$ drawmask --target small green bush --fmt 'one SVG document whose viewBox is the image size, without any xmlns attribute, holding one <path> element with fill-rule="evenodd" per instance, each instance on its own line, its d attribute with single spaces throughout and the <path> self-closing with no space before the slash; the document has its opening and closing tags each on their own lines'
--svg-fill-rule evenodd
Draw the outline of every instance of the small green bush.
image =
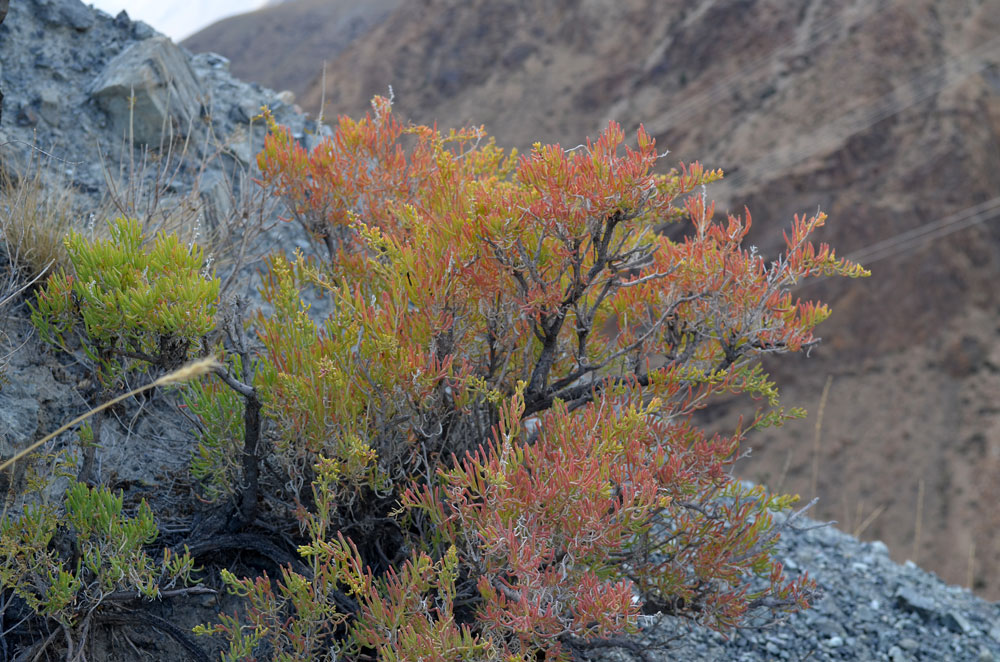
<svg viewBox="0 0 1000 662">
<path fill-rule="evenodd" d="M 65 241 L 73 271 L 61 270 L 49 278 L 32 308 L 32 321 L 45 341 L 66 349 L 72 340 L 80 342 L 86 354 L 96 365 L 98 374 L 105 385 L 112 385 L 125 366 L 147 368 L 151 366 L 168 370 L 178 367 L 203 349 L 202 338 L 215 327 L 214 316 L 219 290 L 219 279 L 206 273 L 202 250 L 196 245 L 183 245 L 175 235 L 159 235 L 147 248 L 140 224 L 134 219 L 120 219 L 110 224 L 110 239 L 93 241 L 74 231 Z"/>
<path fill-rule="evenodd" d="M 126 603 L 139 598 L 156 599 L 166 591 L 192 584 L 193 561 L 189 554 L 175 555 L 165 548 L 160 559 L 153 558 L 144 549 L 157 539 L 159 532 L 151 509 L 144 500 L 132 517 L 123 513 L 123 494 L 115 494 L 103 487 L 93 488 L 74 482 L 67 491 L 62 505 L 39 503 L 28 505 L 21 516 L 0 520 L 0 585 L 11 590 L 38 614 L 54 621 L 65 630 L 67 641 L 81 644 L 95 619 L 101 616 L 103 605 Z M 57 542 L 70 541 L 70 549 L 58 550 Z M 73 657 L 71 643 L 67 658 Z"/>
</svg>

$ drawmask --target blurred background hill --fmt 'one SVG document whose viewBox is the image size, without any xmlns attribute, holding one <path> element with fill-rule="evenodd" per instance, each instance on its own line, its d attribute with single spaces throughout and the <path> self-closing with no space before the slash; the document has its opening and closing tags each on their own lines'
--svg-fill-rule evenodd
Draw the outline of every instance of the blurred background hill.
<svg viewBox="0 0 1000 662">
<path fill-rule="evenodd" d="M 366 0 L 292 0 L 218 22 L 182 43 L 193 51 L 216 51 L 231 60 L 234 74 L 276 89 L 291 89 L 303 108 L 326 119 L 364 113 L 372 96 L 394 90 L 397 110 L 416 122 L 452 126 L 483 123 L 500 144 L 526 149 L 537 139 L 575 147 L 614 118 L 632 133 L 642 122 L 669 153 L 666 164 L 695 160 L 726 170 L 727 180 L 711 188 L 719 212 L 751 210 L 754 220 L 752 240 L 766 254 L 775 256 L 792 215 L 821 209 L 831 216 L 822 238 L 872 268 L 872 278 L 855 282 L 824 282 L 803 287 L 800 296 L 828 300 L 835 314 L 820 330 L 825 342 L 807 359 L 780 360 L 771 366 L 788 404 L 805 406 L 810 418 L 753 437 L 754 455 L 740 468 L 744 476 L 819 501 L 814 517 L 838 520 L 843 530 L 887 542 L 895 560 L 914 559 L 952 584 L 969 584 L 988 600 L 1000 597 L 1000 230 L 1000 0 L 539 0 Z M 724 404 L 707 413 L 722 425 L 738 413 Z"/>
</svg>

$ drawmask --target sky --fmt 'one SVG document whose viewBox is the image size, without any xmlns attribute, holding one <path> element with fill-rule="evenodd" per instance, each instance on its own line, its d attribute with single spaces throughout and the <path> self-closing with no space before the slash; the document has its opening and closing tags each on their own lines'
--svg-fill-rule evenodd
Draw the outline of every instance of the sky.
<svg viewBox="0 0 1000 662">
<path fill-rule="evenodd" d="M 132 20 L 141 20 L 178 42 L 207 26 L 225 17 L 254 10 L 264 5 L 267 0 L 83 0 L 115 17 L 124 8 Z"/>
</svg>

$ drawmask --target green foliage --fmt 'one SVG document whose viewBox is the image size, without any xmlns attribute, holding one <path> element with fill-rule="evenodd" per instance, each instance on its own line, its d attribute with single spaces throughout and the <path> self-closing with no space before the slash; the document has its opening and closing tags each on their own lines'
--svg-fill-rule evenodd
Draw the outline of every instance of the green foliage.
<svg viewBox="0 0 1000 662">
<path fill-rule="evenodd" d="M 133 517 L 123 514 L 123 495 L 113 493 L 105 487 L 92 488 L 75 482 L 66 493 L 63 507 L 45 504 L 29 504 L 19 518 L 4 518 L 0 525 L 0 584 L 24 600 L 32 610 L 70 629 L 105 602 L 126 596 L 139 596 L 149 599 L 158 598 L 161 591 L 192 582 L 193 561 L 189 555 L 175 555 L 166 550 L 159 561 L 147 554 L 144 548 L 157 538 L 158 530 L 150 507 L 143 500 Z M 55 541 L 68 539 L 73 541 L 72 554 L 61 553 L 54 547 Z"/>
<path fill-rule="evenodd" d="M 206 275 L 202 250 L 196 245 L 186 246 L 176 236 L 160 234 L 147 247 L 139 222 L 133 219 L 120 219 L 110 225 L 110 239 L 93 241 L 76 232 L 71 232 L 65 242 L 74 273 L 62 270 L 50 277 L 32 308 L 32 320 L 44 341 L 66 348 L 70 338 L 80 341 L 88 357 L 96 363 L 102 382 L 112 383 L 127 360 L 134 359 L 166 369 L 176 368 L 200 349 L 201 338 L 214 327 L 214 313 L 219 291 L 219 279 Z"/>
<path fill-rule="evenodd" d="M 190 466 L 192 476 L 200 481 L 203 496 L 208 500 L 214 501 L 223 496 L 234 497 L 239 483 L 239 465 L 240 443 L 244 435 L 243 401 L 239 394 L 216 379 L 192 381 L 182 394 L 186 408 L 199 421 L 198 444 Z M 230 367 L 238 373 L 242 371 L 241 357 L 236 354 L 228 355 Z"/>
<path fill-rule="evenodd" d="M 304 575 L 287 568 L 283 569 L 279 581 L 273 582 L 266 576 L 255 578 L 239 578 L 226 570 L 222 570 L 222 581 L 233 594 L 241 596 L 246 602 L 247 615 L 243 621 L 237 615 L 221 614 L 215 626 L 199 626 L 195 631 L 199 634 L 215 633 L 224 635 L 229 641 L 228 651 L 223 653 L 224 662 L 253 659 L 264 651 L 270 659 L 282 662 L 335 659 L 341 647 L 333 641 L 334 631 L 345 622 L 346 617 L 337 606 L 338 587 L 349 575 L 346 570 L 347 550 L 343 539 L 328 545 L 330 513 L 340 472 L 336 463 L 320 461 L 313 490 L 317 513 L 305 515 L 303 524 L 310 530 L 310 539 L 325 542 L 301 547 L 299 552 L 309 565 L 309 575 Z"/>
</svg>

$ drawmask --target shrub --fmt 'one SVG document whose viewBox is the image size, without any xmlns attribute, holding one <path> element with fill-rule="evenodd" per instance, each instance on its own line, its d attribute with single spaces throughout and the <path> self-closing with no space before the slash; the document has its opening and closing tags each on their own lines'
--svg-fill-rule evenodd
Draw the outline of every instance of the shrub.
<svg viewBox="0 0 1000 662">
<path fill-rule="evenodd" d="M 223 575 L 232 590 L 248 599 L 250 631 L 233 615 L 199 631 L 223 633 L 232 643 L 224 659 L 332 660 L 343 654 L 362 659 L 566 659 L 597 645 L 629 646 L 621 636 L 638 631 L 643 613 L 672 613 L 723 630 L 746 623 L 760 608 L 778 612 L 805 607 L 815 586 L 806 576 L 789 582 L 771 552 L 781 530 L 771 517 L 796 500 L 735 482 L 730 471 L 747 432 L 801 414 L 784 410 L 758 358 L 812 348 L 815 328 L 830 312 L 823 305 L 794 299 L 790 289 L 803 278 L 821 275 L 863 276 L 867 272 L 808 240 L 825 216 L 795 217 L 782 254 L 769 263 L 754 247 L 743 248 L 751 215 L 716 220 L 704 186 L 722 176 L 695 164 L 658 176 L 655 143 L 641 128 L 631 149 L 614 122 L 596 140 L 574 150 L 538 145 L 527 155 L 506 154 L 478 129 L 447 133 L 398 122 L 386 99 L 375 98 L 372 112 L 360 121 L 342 118 L 333 138 L 309 153 L 275 124 L 258 159 L 265 182 L 283 194 L 294 218 L 318 240 L 329 262 L 272 257 L 262 292 L 274 314 L 254 318 L 260 349 L 252 352 L 239 324 L 228 325 L 237 356 L 223 379 L 248 402 L 242 429 L 227 407 L 212 405 L 219 388 L 201 388 L 190 401 L 205 426 L 198 466 L 212 493 L 240 499 L 243 528 L 259 513 L 275 522 L 294 511 L 305 567 L 287 567 L 275 581 Z M 744 393 L 763 402 L 759 413 L 730 435 L 709 435 L 695 424 L 694 414 L 721 393 Z M 323 324 L 313 321 L 300 293 L 308 285 L 328 293 L 335 311 Z M 654 231 L 659 224 L 688 220 L 691 235 L 676 242 Z M 267 512 L 257 511 L 258 489 L 266 496 Z M 231 460 L 242 443 L 240 466 Z"/>
<path fill-rule="evenodd" d="M 92 364 L 100 385 L 96 395 L 102 403 L 118 393 L 124 374 L 129 371 L 172 370 L 206 349 L 205 335 L 215 327 L 214 314 L 219 292 L 219 280 L 207 272 L 200 247 L 193 244 L 185 246 L 175 235 L 159 234 L 148 247 L 138 220 L 121 218 L 110 224 L 110 239 L 91 240 L 74 231 L 64 240 L 72 270 L 58 269 L 38 292 L 31 318 L 42 340 L 69 351 L 79 343 Z M 79 478 L 80 482 L 94 482 L 95 445 L 86 443 Z M 94 437 L 99 441 L 103 412 L 94 421 Z"/>
<path fill-rule="evenodd" d="M 151 508 L 143 500 L 133 516 L 124 515 L 122 493 L 114 494 L 105 487 L 93 488 L 74 482 L 66 492 L 64 503 L 57 505 L 41 502 L 28 505 L 19 517 L 5 517 L 0 524 L 0 585 L 24 601 L 31 610 L 58 625 L 66 643 L 66 660 L 84 659 L 82 651 L 94 624 L 108 616 L 108 606 L 125 606 L 136 601 L 186 593 L 185 585 L 192 584 L 193 561 L 189 554 L 175 555 L 165 548 L 160 559 L 154 559 L 144 550 L 159 534 Z M 34 653 L 39 658 L 52 640 L 51 636 Z M 68 550 L 60 545 L 71 540 Z"/>
<path fill-rule="evenodd" d="M 73 272 L 61 271 L 49 278 L 32 309 L 32 320 L 44 341 L 67 348 L 67 333 L 81 343 L 86 354 L 93 362 L 103 384 L 111 386 L 128 364 L 169 370 L 180 366 L 202 347 L 201 340 L 214 326 L 214 308 L 217 304 L 219 280 L 204 272 L 203 254 L 197 245 L 184 246 L 174 235 L 159 235 L 147 249 L 140 224 L 136 220 L 123 218 L 110 223 L 110 239 L 93 241 L 76 232 L 71 232 L 65 242 Z"/>
<path fill-rule="evenodd" d="M 386 99 L 375 98 L 373 112 L 357 122 L 343 117 L 332 139 L 308 153 L 274 122 L 259 161 L 265 185 L 274 187 L 325 252 L 326 261 L 271 256 L 260 291 L 271 312 L 246 316 L 239 301 L 221 315 L 226 352 L 213 380 L 191 388 L 184 399 L 200 428 L 191 468 L 205 499 L 222 505 L 190 539 L 192 550 L 245 549 L 283 564 L 279 576 L 241 577 L 226 569 L 220 578 L 246 607 L 198 630 L 228 639 L 224 660 L 570 659 L 598 645 L 637 650 L 628 640 L 655 612 L 684 617 L 723 631 L 749 623 L 759 614 L 805 608 L 816 587 L 806 575 L 789 581 L 771 552 L 783 528 L 771 516 L 796 502 L 731 478 L 746 433 L 801 414 L 783 407 L 758 358 L 811 348 L 827 307 L 795 299 L 790 289 L 806 276 L 867 274 L 808 239 L 825 217 L 795 217 L 783 253 L 770 262 L 743 242 L 751 225 L 749 213 L 717 220 L 705 186 L 722 176 L 695 164 L 660 175 L 654 141 L 640 128 L 633 149 L 613 122 L 597 140 L 574 150 L 538 145 L 524 157 L 502 151 L 479 128 L 450 132 L 399 123 Z M 205 350 L 218 304 L 218 281 L 206 273 L 199 249 L 162 234 L 147 245 L 136 221 L 120 220 L 106 242 L 71 235 L 67 245 L 75 274 L 56 273 L 39 294 L 32 317 L 44 338 L 63 347 L 80 341 L 108 394 L 126 370 L 167 369 Z M 757 415 L 730 434 L 708 434 L 696 424 L 695 413 L 723 393 L 746 394 L 761 403 Z M 81 592 L 72 575 L 51 571 L 55 608 L 33 593 L 33 609 L 59 609 Z M 121 506 L 106 489 L 77 486 L 68 497 L 114 514 Z M 311 286 L 328 295 L 334 312 L 316 321 L 301 296 Z M 59 529 L 62 514 L 26 510 L 40 533 Z M 690 236 L 676 242 L 655 231 L 660 223 L 690 222 Z M 8 523 L 5 541 L 41 552 L 51 539 L 28 540 Z M 123 550 L 152 541 L 145 510 Z M 14 573 L 4 583 L 22 592 L 30 578 Z M 287 540 L 298 547 L 290 563 L 281 548 Z"/>
</svg>

